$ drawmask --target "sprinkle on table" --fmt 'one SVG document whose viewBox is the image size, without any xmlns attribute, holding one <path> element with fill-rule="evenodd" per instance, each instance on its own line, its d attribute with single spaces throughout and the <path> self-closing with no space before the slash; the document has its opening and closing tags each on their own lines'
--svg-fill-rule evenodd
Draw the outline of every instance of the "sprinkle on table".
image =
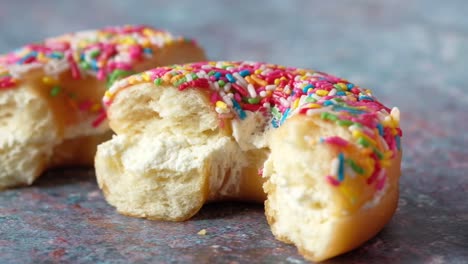
<svg viewBox="0 0 468 264">
<path fill-rule="evenodd" d="M 201 229 L 203 230 L 200 230 L 197 234 L 201 236 L 205 236 L 207 234 L 207 230 L 205 229 Z"/>
</svg>

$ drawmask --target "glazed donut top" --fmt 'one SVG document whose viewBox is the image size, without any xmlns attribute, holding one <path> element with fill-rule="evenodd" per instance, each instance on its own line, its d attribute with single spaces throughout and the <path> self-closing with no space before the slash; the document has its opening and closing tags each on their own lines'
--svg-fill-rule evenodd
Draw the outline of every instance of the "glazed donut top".
<svg viewBox="0 0 468 264">
<path fill-rule="evenodd" d="M 87 75 L 95 76 L 99 80 L 107 80 L 108 86 L 118 79 L 133 74 L 133 68 L 135 63 L 151 56 L 156 49 L 179 42 L 194 42 L 186 38 L 172 35 L 168 32 L 147 26 L 137 26 L 127 25 L 119 27 L 110 27 L 98 30 L 93 30 L 67 34 L 57 37 L 47 39 L 40 43 L 28 44 L 10 53 L 0 56 L 0 91 L 15 88 L 27 77 L 29 72 L 36 69 L 42 69 L 45 75 L 42 79 L 43 83 L 50 86 L 50 96 L 56 96 L 62 91 L 57 77 L 60 73 L 68 71 L 74 79 L 80 79 Z M 78 109 L 93 112 L 100 112 L 100 103 L 96 102 L 83 101 L 73 103 L 78 105 Z M 97 126 L 103 119 L 105 113 L 101 112 L 101 117 L 92 126 Z"/>
<path fill-rule="evenodd" d="M 389 109 L 379 102 L 368 89 L 364 89 L 346 80 L 322 72 L 254 62 L 204 62 L 156 68 L 118 81 L 107 91 L 103 99 L 104 105 L 108 107 L 112 104 L 113 98 L 121 91 L 135 84 L 152 82 L 157 86 L 173 85 L 180 90 L 196 88 L 206 91 L 220 119 L 237 118 L 241 120 L 247 117 L 246 111 L 261 111 L 270 116 L 272 128 L 280 127 L 289 117 L 296 115 L 316 116 L 325 121 L 334 123 L 351 131 L 353 140 L 349 141 L 337 136 L 322 138 L 319 144 L 328 144 L 336 149 L 338 154 L 332 165 L 330 174 L 325 176 L 328 183 L 339 188 L 352 201 L 358 199 L 355 191 L 355 179 L 365 181 L 367 185 L 373 185 L 375 192 L 384 188 L 386 180 L 386 168 L 390 166 L 391 160 L 400 152 L 400 138 L 402 134 L 399 124 L 399 112 L 397 108 Z"/>
<path fill-rule="evenodd" d="M 133 63 L 153 54 L 154 49 L 176 42 L 193 41 L 182 37 L 176 37 L 165 31 L 146 26 L 135 26 L 128 25 L 120 27 L 110 27 L 99 30 L 86 31 L 71 33 L 54 38 L 50 38 L 41 43 L 28 44 L 10 53 L 0 56 L 0 88 L 13 88 L 30 69 L 43 67 L 46 74 L 54 75 L 66 70 L 72 71 L 74 78 L 80 78 L 82 74 L 91 74 L 102 80 L 109 76 L 113 78 L 116 72 L 132 71 Z"/>
</svg>

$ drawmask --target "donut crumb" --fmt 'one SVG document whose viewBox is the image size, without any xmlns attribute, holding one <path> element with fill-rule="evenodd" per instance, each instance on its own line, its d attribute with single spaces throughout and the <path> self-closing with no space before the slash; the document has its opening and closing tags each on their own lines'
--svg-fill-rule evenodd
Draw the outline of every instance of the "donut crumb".
<svg viewBox="0 0 468 264">
<path fill-rule="evenodd" d="M 206 229 L 201 229 L 203 230 L 200 230 L 197 234 L 201 236 L 203 236 L 207 234 L 207 233 Z"/>
</svg>

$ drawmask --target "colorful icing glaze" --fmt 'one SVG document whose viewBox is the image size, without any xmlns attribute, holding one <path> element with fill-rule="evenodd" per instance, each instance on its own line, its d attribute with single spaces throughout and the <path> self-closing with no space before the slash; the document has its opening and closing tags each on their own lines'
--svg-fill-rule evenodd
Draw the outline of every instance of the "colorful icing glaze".
<svg viewBox="0 0 468 264">
<path fill-rule="evenodd" d="M 10 53 L 0 56 L 0 90 L 13 89 L 19 86 L 22 80 L 26 78 L 31 70 L 41 68 L 46 75 L 43 79 L 43 83 L 50 86 L 50 95 L 54 97 L 61 93 L 66 92 L 66 87 L 62 87 L 57 81 L 57 75 L 65 71 L 69 71 L 74 79 L 80 79 L 88 75 L 95 76 L 98 80 L 107 81 L 108 86 L 118 79 L 133 74 L 134 64 L 152 56 L 155 50 L 172 43 L 193 41 L 180 37 L 176 37 L 167 32 L 147 26 L 132 26 L 128 25 L 120 27 L 110 27 L 99 30 L 78 32 L 48 39 L 43 42 L 26 45 Z M 100 113 L 98 119 L 92 124 L 97 127 L 105 118 L 105 112 L 99 101 L 93 102 L 87 100 L 80 102 L 74 102 L 80 110 Z M 72 101 L 77 96 L 69 96 Z"/>
<path fill-rule="evenodd" d="M 384 188 L 386 180 L 386 169 L 391 165 L 391 160 L 399 153 L 401 132 L 399 125 L 399 112 L 397 108 L 389 109 L 376 100 L 370 90 L 362 88 L 348 81 L 322 72 L 254 62 L 205 62 L 158 68 L 125 78 L 115 83 L 106 93 L 103 100 L 105 106 L 110 106 L 115 95 L 122 90 L 134 84 L 152 82 L 157 86 L 173 85 L 180 90 L 195 88 L 205 90 L 209 95 L 214 108 L 221 118 L 246 118 L 246 111 L 262 111 L 271 117 L 271 126 L 275 128 L 281 126 L 290 116 L 299 115 L 316 116 L 323 120 L 348 129 L 352 135 L 352 141 L 336 136 L 322 138 L 318 144 L 326 144 L 335 149 L 337 154 L 331 165 L 330 175 L 324 175 L 326 181 L 339 189 L 353 203 L 358 195 L 350 185 L 355 184 L 356 180 L 365 181 L 367 185 L 372 186 L 375 192 Z"/>
</svg>

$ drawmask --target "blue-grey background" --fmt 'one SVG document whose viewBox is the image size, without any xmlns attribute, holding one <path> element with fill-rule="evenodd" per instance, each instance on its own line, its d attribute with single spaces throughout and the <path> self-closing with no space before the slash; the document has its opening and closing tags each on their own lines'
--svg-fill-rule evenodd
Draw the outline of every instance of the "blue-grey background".
<svg viewBox="0 0 468 264">
<path fill-rule="evenodd" d="M 212 60 L 255 60 L 316 69 L 344 77 L 365 87 L 371 88 L 384 103 L 401 108 L 404 154 L 401 183 L 402 192 L 398 211 L 387 227 L 375 238 L 357 250 L 329 262 L 336 263 L 347 261 L 354 263 L 468 263 L 468 115 L 468 1 L 407 0 L 303 1 L 227 1 L 113 1 L 109 0 L 51 1 L 1 0 L 0 5 L 0 54 L 27 43 L 71 31 L 125 24 L 149 24 L 197 39 Z M 70 169 L 47 173 L 35 186 L 0 193 L 0 258 L 2 263 L 73 262 L 136 262 L 299 263 L 303 261 L 294 248 L 274 240 L 264 219 L 261 206 L 238 204 L 210 205 L 193 220 L 183 223 L 168 223 L 154 222 L 120 216 L 106 204 L 96 186 L 92 170 Z M 209 235 L 202 237 L 195 234 L 204 227 Z"/>
</svg>

